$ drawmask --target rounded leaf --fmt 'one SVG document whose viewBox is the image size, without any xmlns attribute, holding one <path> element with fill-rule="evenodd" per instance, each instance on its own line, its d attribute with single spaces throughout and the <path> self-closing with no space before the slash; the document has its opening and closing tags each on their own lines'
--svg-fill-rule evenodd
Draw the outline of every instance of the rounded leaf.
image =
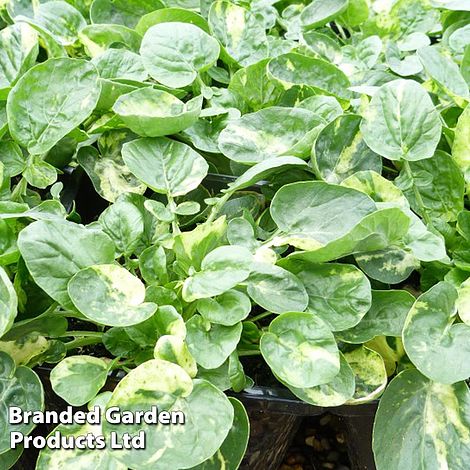
<svg viewBox="0 0 470 470">
<path fill-rule="evenodd" d="M 42 385 L 40 380 L 36 373 L 29 368 L 22 366 L 16 367 L 12 358 L 4 352 L 0 351 L 0 391 L 2 398 L 2 406 L 0 410 L 0 454 L 10 450 L 10 432 L 19 432 L 25 435 L 29 434 L 35 426 L 32 422 L 27 423 L 9 424 L 8 408 L 15 406 L 21 408 L 22 412 L 27 412 L 42 411 L 44 407 L 44 394 Z"/>
<path fill-rule="evenodd" d="M 66 308 L 73 308 L 67 289 L 67 285 L 72 276 L 82 269 L 94 265 L 114 262 L 115 247 L 110 238 L 102 232 L 94 229 L 88 229 L 83 226 L 67 221 L 44 221 L 35 221 L 19 233 L 18 246 L 28 269 L 36 283 L 50 296 Z"/>
<path fill-rule="evenodd" d="M 375 351 L 364 346 L 360 346 L 344 352 L 344 356 L 355 374 L 355 391 L 353 397 L 348 402 L 348 404 L 357 404 L 369 402 L 381 395 L 387 384 L 387 373 L 384 361 L 381 355 Z"/>
<path fill-rule="evenodd" d="M 290 52 L 273 58 L 268 65 L 268 72 L 288 89 L 294 85 L 310 87 L 321 94 L 327 94 L 335 96 L 343 100 L 349 100 L 350 96 L 349 88 L 350 84 L 348 77 L 337 67 L 328 61 Z"/>
<path fill-rule="evenodd" d="M 304 286 L 299 278 L 290 272 L 278 266 L 265 263 L 256 263 L 252 272 L 246 282 L 248 295 L 260 306 L 268 311 L 279 314 L 285 312 L 296 311 L 301 312 L 308 306 L 308 295 Z"/>
<path fill-rule="evenodd" d="M 94 398 L 106 382 L 108 370 L 108 365 L 104 360 L 92 356 L 85 355 L 81 356 L 72 356 L 64 359 L 51 370 L 50 377 L 51 384 L 55 393 L 61 397 L 68 403 L 74 406 L 81 406 L 87 403 Z"/>
<path fill-rule="evenodd" d="M 353 396 L 355 389 L 355 377 L 351 368 L 341 352 L 340 353 L 340 369 L 337 375 L 328 383 L 308 388 L 297 388 L 287 385 L 290 390 L 299 398 L 307 403 L 317 406 L 331 407 L 332 406 L 339 406 L 343 404 Z"/>
<path fill-rule="evenodd" d="M 17 314 L 18 302 L 18 298 L 14 287 L 4 269 L 0 266 L 0 338 L 10 329 Z"/>
<path fill-rule="evenodd" d="M 91 63 L 84 60 L 65 58 L 54 58 L 37 65 L 24 74 L 19 80 L 8 96 L 7 109 L 9 128 L 12 137 L 32 154 L 42 154 L 47 152 L 65 136 L 83 122 L 93 111 L 99 98 L 100 90 L 97 71 Z"/>
<path fill-rule="evenodd" d="M 411 361 L 424 375 L 437 382 L 450 384 L 467 379 L 470 375 L 470 326 L 463 323 L 454 323 L 456 313 L 457 289 L 447 282 L 439 282 L 417 299 L 407 317 L 403 331 L 403 341 L 405 350 Z"/>
<path fill-rule="evenodd" d="M 386 336 L 401 337 L 402 332 L 406 317 L 416 298 L 407 291 L 403 290 L 376 290 L 372 292 L 372 303 L 370 309 L 357 325 L 350 329 L 341 332 L 339 336 L 344 341 L 351 343 L 361 344 L 371 340 L 377 336 Z"/>
<path fill-rule="evenodd" d="M 228 326 L 234 325 L 243 320 L 248 316 L 251 310 L 251 303 L 249 297 L 245 294 L 236 290 L 231 289 L 213 298 L 198 299 L 196 307 L 198 311 L 204 318 L 210 322 Z"/>
<path fill-rule="evenodd" d="M 127 127 L 137 134 L 146 137 L 157 137 L 166 135 L 175 134 L 191 126 L 197 119 L 201 110 L 202 100 L 202 95 L 184 103 L 170 93 L 150 87 L 145 87 L 133 91 L 130 93 L 120 96 L 114 105 L 113 110 L 121 119 Z"/>
<path fill-rule="evenodd" d="M 260 110 L 254 113 L 246 114 L 237 120 L 231 121 L 219 136 L 219 147 L 222 153 L 232 160 L 248 164 L 254 164 L 270 158 L 285 155 L 291 155 L 301 157 L 305 157 L 309 154 L 313 138 L 309 138 L 308 133 L 321 124 L 321 119 L 312 112 L 301 108 L 271 107 Z"/>
<path fill-rule="evenodd" d="M 226 1 L 216 1 L 211 4 L 208 16 L 208 20 L 212 34 L 222 45 L 224 49 L 222 56 L 223 59 L 240 64 L 242 66 L 247 66 L 255 63 L 263 59 L 268 56 L 268 45 L 265 31 L 262 24 L 251 11 L 236 4 Z"/>
<path fill-rule="evenodd" d="M 300 18 L 302 27 L 307 30 L 316 28 L 320 26 L 323 26 L 331 21 L 346 10 L 348 6 L 348 0 L 312 0 L 302 11 Z"/>
<path fill-rule="evenodd" d="M 216 324 L 211 324 L 199 315 L 195 315 L 190 318 L 186 324 L 187 332 L 186 338 L 189 350 L 196 360 L 196 362 L 206 369 L 214 369 L 222 365 L 229 356 L 236 348 L 241 336 L 242 330 L 242 323 L 240 322 L 231 326 L 227 326 Z"/>
<path fill-rule="evenodd" d="M 464 469 L 470 457 L 470 393 L 464 381 L 453 385 L 445 385 L 431 381 L 416 370 L 412 369 L 403 371 L 391 381 L 380 401 L 375 420 L 373 435 L 373 448 L 377 470 L 408 470 L 441 468 Z"/>
<path fill-rule="evenodd" d="M 318 317 L 310 313 L 288 312 L 280 315 L 271 322 L 268 331 L 264 332 L 260 341 L 260 349 L 263 357 L 276 375 L 287 384 L 299 388 L 312 387 L 330 382 L 338 374 L 340 367 L 339 352 L 333 335 L 325 323 Z"/>
<path fill-rule="evenodd" d="M 371 288 L 368 279 L 359 269 L 352 265 L 332 263 L 324 264 L 316 264 L 295 260 L 282 264 L 285 268 L 295 274 L 305 287 L 308 297 L 308 310 L 318 316 L 334 331 L 340 331 L 357 325 L 371 307 Z"/>
<path fill-rule="evenodd" d="M 112 264 L 101 264 L 84 269 L 75 274 L 68 284 L 68 290 L 71 300 L 79 311 L 92 321 L 111 326 L 127 326 L 139 324 L 153 315 L 158 307 L 152 302 L 144 302 L 145 296 L 145 286 L 139 279 L 121 266 Z"/>
<path fill-rule="evenodd" d="M 188 302 L 198 299 L 217 296 L 231 289 L 246 279 L 249 275 L 251 271 L 252 256 L 248 249 L 241 246 L 222 246 L 215 249 L 205 256 L 201 264 L 201 270 L 185 280 L 182 293 L 184 300 Z"/>
<path fill-rule="evenodd" d="M 365 112 L 361 128 L 364 140 L 372 151 L 391 160 L 398 160 L 402 159 L 412 161 L 430 158 L 434 153 L 441 136 L 442 126 L 439 115 L 425 89 L 418 83 L 412 80 L 399 79 L 382 85 L 374 95 Z"/>
<path fill-rule="evenodd" d="M 287 241 L 296 247 L 309 250 L 318 248 L 341 237 L 350 231 L 362 218 L 371 213 L 376 209 L 374 202 L 365 194 L 355 190 L 321 182 L 298 182 L 285 185 L 275 194 L 270 207 L 271 216 L 279 228 L 288 236 Z"/>
<path fill-rule="evenodd" d="M 324 128 L 320 133 L 315 143 L 312 153 L 312 161 L 320 178 L 331 183 L 339 183 L 346 178 L 359 171 L 370 170 L 381 174 L 382 168 L 382 161 L 381 157 L 371 150 L 364 141 L 359 128 L 361 120 L 361 116 L 351 115 L 347 115 L 338 117 Z"/>
<path fill-rule="evenodd" d="M 199 72 L 207 70 L 219 58 L 220 47 L 218 42 L 198 27 L 190 23 L 172 22 L 155 24 L 146 31 L 141 44 L 140 52 L 147 70 L 152 77 L 163 85 L 173 88 L 185 87 L 193 83 Z"/>
<path fill-rule="evenodd" d="M 145 470 L 166 470 L 170 468 L 192 467 L 204 461 L 213 455 L 224 441 L 232 425 L 234 414 L 233 408 L 226 396 L 214 386 L 204 380 L 195 380 L 193 384 L 189 376 L 180 366 L 165 361 L 153 359 L 142 364 L 128 374 L 118 385 L 114 391 L 107 407 L 118 406 L 121 411 L 148 411 L 153 406 L 157 406 L 159 411 L 182 411 L 185 416 L 185 425 L 159 426 L 144 424 L 117 424 L 103 423 L 104 433 L 108 437 L 111 432 L 116 432 L 118 439 L 125 433 L 136 434 L 143 429 L 146 436 L 146 448 L 137 450 L 122 450 L 114 456 L 129 467 Z"/>
<path fill-rule="evenodd" d="M 250 424 L 248 415 L 242 403 L 235 398 L 229 396 L 229 400 L 234 409 L 234 418 L 232 426 L 226 438 L 221 446 L 213 456 L 199 465 L 190 470 L 221 470 L 222 467 L 225 470 L 237 470 L 245 454 L 247 447 L 250 434 Z"/>
<path fill-rule="evenodd" d="M 124 144 L 122 150 L 123 159 L 130 170 L 135 176 L 156 192 L 176 196 L 184 195 L 197 188 L 208 172 L 208 164 L 201 156 L 190 147 L 182 143 L 161 137 L 159 138 L 143 138 Z"/>
</svg>

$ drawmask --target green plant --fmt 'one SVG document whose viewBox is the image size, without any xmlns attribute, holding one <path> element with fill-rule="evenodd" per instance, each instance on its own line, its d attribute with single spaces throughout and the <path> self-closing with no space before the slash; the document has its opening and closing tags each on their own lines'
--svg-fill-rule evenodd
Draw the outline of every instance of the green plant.
<svg viewBox="0 0 470 470">
<path fill-rule="evenodd" d="M 365 0 L 263 1 L 144 1 L 77 1 L 28 2 L 13 0 L 1 3 L 0 36 L 0 418 L 0 467 L 11 468 L 22 451 L 9 449 L 11 431 L 30 433 L 35 424 L 8 424 L 8 405 L 34 411 L 45 407 L 42 385 L 33 368 L 44 363 L 55 365 L 50 376 L 53 390 L 71 405 L 138 411 L 152 407 L 185 411 L 187 422 L 182 428 L 146 425 L 147 450 L 41 450 L 37 470 L 76 465 L 89 469 L 237 469 L 246 448 L 250 425 L 242 404 L 222 392 L 243 390 L 253 384 L 241 365 L 247 355 L 265 361 L 278 381 L 304 401 L 319 406 L 355 405 L 380 398 L 374 433 L 374 449 L 378 470 L 465 469 L 470 457 L 470 393 L 465 381 L 470 375 L 470 221 L 467 192 L 470 175 L 470 2 L 465 1 L 398 0 L 389 4 Z M 110 205 L 92 221 L 83 221 L 70 193 L 74 190 L 64 171 L 90 178 L 97 197 Z M 105 424 L 61 425 L 56 429 L 66 436 L 137 432 L 143 425 Z M 127 373 L 113 392 L 100 392 L 114 369 Z M 233 176 L 220 191 L 207 182 L 208 172 Z"/>
</svg>

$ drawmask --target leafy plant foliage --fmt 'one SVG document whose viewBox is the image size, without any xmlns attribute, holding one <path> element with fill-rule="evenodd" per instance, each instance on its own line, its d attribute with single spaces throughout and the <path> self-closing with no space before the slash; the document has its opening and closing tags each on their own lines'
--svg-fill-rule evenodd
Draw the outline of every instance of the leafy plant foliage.
<svg viewBox="0 0 470 470">
<path fill-rule="evenodd" d="M 35 368 L 45 363 L 53 367 L 50 378 L 54 392 L 72 406 L 118 407 L 129 412 L 156 406 L 187 413 L 184 429 L 146 426 L 147 444 L 145 451 L 41 450 L 37 470 L 71 466 L 94 469 L 237 469 L 246 450 L 250 424 L 242 403 L 224 393 L 254 386 L 246 356 L 256 356 L 282 385 L 305 402 L 323 407 L 379 401 L 372 443 L 378 470 L 467 469 L 470 456 L 470 287 L 470 217 L 468 195 L 470 180 L 470 2 L 466 0 L 316 0 L 312 1 L 238 0 L 135 0 L 51 1 L 5 0 L 0 7 L 0 467 L 13 467 L 21 452 L 8 450 L 10 431 L 32 432 L 34 424 L 7 425 L 7 406 L 20 405 L 26 412 L 49 407 Z M 141 427 L 106 423 L 101 426 L 60 425 L 57 429 L 66 436 L 137 432 Z M 104 391 L 109 374 L 119 369 L 124 377 L 112 392 Z"/>
</svg>

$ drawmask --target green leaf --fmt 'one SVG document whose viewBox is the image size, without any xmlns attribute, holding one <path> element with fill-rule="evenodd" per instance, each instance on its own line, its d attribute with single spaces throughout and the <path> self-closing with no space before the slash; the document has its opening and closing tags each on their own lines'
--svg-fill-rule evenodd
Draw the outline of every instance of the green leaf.
<svg viewBox="0 0 470 470">
<path fill-rule="evenodd" d="M 402 171 L 396 181 L 397 186 L 403 190 L 414 211 L 422 216 L 424 211 L 433 218 L 441 218 L 447 222 L 456 220 L 458 214 L 463 208 L 463 203 L 465 188 L 464 178 L 459 168 L 450 155 L 442 151 L 437 151 L 432 158 L 409 163 L 411 177 L 406 171 Z M 418 191 L 421 199 L 418 203 L 416 199 L 416 191 Z"/>
<path fill-rule="evenodd" d="M 21 231 L 18 240 L 18 246 L 28 269 L 36 283 L 50 296 L 66 308 L 73 307 L 67 291 L 67 285 L 72 276 L 82 269 L 93 265 L 111 263 L 114 259 L 115 248 L 109 237 L 102 232 L 94 229 L 88 229 L 80 225 L 64 221 L 36 221 Z"/>
<path fill-rule="evenodd" d="M 93 24 L 87 26 L 80 31 L 79 38 L 88 53 L 92 57 L 96 57 L 103 53 L 114 44 L 119 44 L 127 46 L 127 48 L 133 52 L 138 52 L 142 39 L 142 37 L 135 31 L 122 25 L 112 24 Z"/>
<path fill-rule="evenodd" d="M 371 290 L 369 281 L 362 272 L 352 265 L 331 263 L 327 264 L 316 264 L 289 259 L 282 263 L 283 267 L 295 274 L 305 287 L 308 297 L 308 310 L 319 317 L 334 331 L 340 331 L 355 326 L 367 312 L 371 305 Z"/>
<path fill-rule="evenodd" d="M 72 449 L 61 448 L 57 449 L 52 449 L 47 446 L 40 451 L 36 466 L 36 470 L 47 470 L 51 468 L 57 468 L 71 463 L 78 468 L 85 468 L 88 470 L 126 470 L 127 467 L 116 460 L 113 456 L 113 451 L 109 447 L 109 439 L 107 443 L 108 448 L 101 449 L 97 448 L 92 448 L 80 449 L 76 446 Z M 64 425 L 59 425 L 53 430 L 49 436 L 53 436 L 57 433 L 65 439 L 75 441 L 82 436 L 92 436 L 96 438 L 103 435 L 102 426 L 86 423 L 83 425 L 78 424 Z M 106 392 L 97 397 L 98 399 L 109 394 L 111 392 Z M 101 420 L 105 419 L 102 414 Z"/>
<path fill-rule="evenodd" d="M 343 341 L 360 344 L 371 340 L 377 336 L 386 336 L 401 337 L 406 318 L 415 300 L 415 298 L 408 292 L 404 290 L 372 290 L 372 303 L 370 309 L 357 325 L 350 329 L 342 331 L 339 335 Z"/>
<path fill-rule="evenodd" d="M 440 282 L 419 297 L 414 304 L 407 317 L 403 331 L 403 341 L 406 352 L 412 362 L 421 372 L 432 380 L 445 384 L 451 384 L 470 377 L 470 350 L 469 346 L 470 326 L 462 323 L 455 323 L 456 312 L 457 290 L 450 284 L 446 282 Z"/>
<path fill-rule="evenodd" d="M 362 171 L 354 174 L 343 181 L 342 185 L 365 193 L 371 197 L 376 203 L 384 203 L 404 209 L 404 210 L 409 209 L 409 204 L 406 198 L 400 189 L 391 181 L 383 177 L 379 174 L 373 171 Z"/>
<path fill-rule="evenodd" d="M 271 322 L 268 330 L 263 333 L 260 342 L 260 349 L 263 357 L 275 374 L 288 385 L 300 388 L 312 387 L 330 382 L 339 372 L 340 368 L 339 354 L 333 335 L 325 323 L 317 316 L 311 313 L 289 312 L 280 315 Z"/>
<path fill-rule="evenodd" d="M 286 171 L 293 170 L 296 168 L 304 169 L 308 169 L 308 164 L 299 158 L 288 156 L 276 157 L 269 158 L 253 166 L 247 170 L 232 183 L 229 184 L 229 190 L 234 191 L 244 189 L 256 183 L 269 177 L 274 177 L 279 173 Z"/>
<path fill-rule="evenodd" d="M 406 56 L 402 59 L 400 51 L 397 45 L 393 42 L 389 42 L 385 52 L 387 63 L 391 70 L 398 75 L 405 77 L 418 74 L 424 69 L 417 55 L 410 55 Z"/>
<path fill-rule="evenodd" d="M 2 407 L 0 413 L 1 418 L 0 437 L 0 454 L 10 450 L 10 432 L 19 432 L 27 436 L 34 428 L 36 424 L 30 423 L 9 424 L 8 409 L 11 405 L 21 408 L 22 412 L 27 412 L 42 411 L 44 408 L 44 394 L 41 382 L 39 378 L 34 371 L 24 366 L 16 367 L 12 358 L 4 352 L 0 351 L 0 380 L 2 384 Z"/>
<path fill-rule="evenodd" d="M 325 25 L 334 19 L 342 13 L 345 12 L 348 6 L 348 0 L 312 0 L 302 11 L 300 18 L 302 28 L 306 30 L 315 28 Z"/>
<path fill-rule="evenodd" d="M 57 179 L 57 171 L 55 167 L 49 164 L 43 160 L 40 156 L 34 155 L 23 172 L 23 176 L 30 185 L 39 188 L 45 188 L 53 184 Z"/>
<path fill-rule="evenodd" d="M 249 297 L 245 294 L 236 290 L 231 289 L 213 298 L 209 298 L 199 299 L 196 306 L 198 311 L 204 319 L 210 322 L 226 326 L 232 326 L 245 319 L 251 311 L 251 303 Z"/>
<path fill-rule="evenodd" d="M 361 117 L 354 115 L 347 115 L 338 117 L 324 128 L 320 133 L 316 141 L 312 151 L 312 163 L 315 167 L 320 178 L 330 183 L 339 183 L 346 178 L 359 171 L 370 170 L 381 174 L 382 166 L 381 157 L 371 150 L 364 141 L 359 127 L 361 122 Z"/>
<path fill-rule="evenodd" d="M 0 266 L 0 338 L 10 329 L 17 314 L 18 300 L 16 292 L 7 274 L 4 269 Z"/>
<path fill-rule="evenodd" d="M 144 35 L 151 26 L 162 23 L 174 22 L 191 23 L 209 34 L 209 27 L 206 20 L 196 12 L 182 8 L 173 7 L 171 8 L 162 8 L 151 12 L 141 17 L 136 26 L 135 29 L 139 34 Z"/>
<path fill-rule="evenodd" d="M 195 377 L 197 373 L 197 365 L 195 359 L 191 354 L 184 338 L 172 335 L 165 335 L 160 337 L 156 343 L 154 350 L 154 355 L 155 359 L 162 359 L 177 364 L 183 368 L 191 377 Z"/>
<path fill-rule="evenodd" d="M 316 249 L 323 246 L 332 241 L 340 238 L 350 231 L 362 218 L 375 210 L 375 205 L 369 197 L 359 191 L 323 182 L 298 182 L 283 186 L 276 194 L 273 199 L 270 210 L 272 218 L 282 232 L 286 234 L 288 243 L 302 249 Z"/>
<path fill-rule="evenodd" d="M 263 60 L 247 66 L 239 70 L 231 77 L 228 89 L 235 92 L 255 111 L 264 108 L 277 105 L 285 91 L 281 85 L 267 74 L 267 65 L 270 59 L 263 59 Z"/>
<path fill-rule="evenodd" d="M 190 470 L 237 470 L 239 467 L 247 448 L 250 432 L 250 427 L 249 418 L 243 404 L 235 398 L 229 396 L 229 400 L 234 409 L 234 418 L 232 426 L 226 438 L 221 446 L 213 456 L 199 465 Z"/>
<path fill-rule="evenodd" d="M 246 164 L 255 164 L 270 158 L 285 155 L 304 157 L 308 155 L 316 133 L 314 129 L 321 124 L 321 120 L 313 113 L 305 109 L 281 107 L 269 107 L 253 113 L 246 114 L 237 120 L 231 121 L 219 135 L 219 147 L 222 153 L 232 160 Z"/>
<path fill-rule="evenodd" d="M 355 259 L 361 269 L 370 277 L 383 283 L 392 284 L 397 284 L 407 279 L 414 270 L 419 268 L 420 264 L 419 261 L 409 249 L 408 249 L 393 246 L 385 249 L 369 252 L 362 254 L 355 255 Z"/>
<path fill-rule="evenodd" d="M 90 178 L 97 193 L 109 202 L 115 202 L 118 197 L 124 193 L 144 194 L 146 186 L 135 177 L 124 162 L 120 153 L 117 155 L 100 155 L 94 147 L 89 146 L 85 146 L 80 148 L 77 155 L 77 159 L 79 163 L 84 169 Z"/>
<path fill-rule="evenodd" d="M 321 59 L 318 59 L 296 53 L 288 53 L 277 56 L 270 61 L 268 65 L 268 72 L 276 79 L 287 89 L 295 85 L 310 87 L 318 94 L 327 94 L 338 97 L 343 100 L 348 100 L 350 96 L 349 88 L 350 84 L 349 80 L 345 74 L 333 64 Z"/>
<path fill-rule="evenodd" d="M 143 279 L 149 284 L 157 283 L 162 284 L 166 284 L 168 281 L 168 276 L 166 263 L 167 261 L 165 251 L 161 246 L 154 245 L 145 249 L 139 256 L 139 269 Z"/>
<path fill-rule="evenodd" d="M 322 119 L 325 125 L 331 122 L 343 113 L 341 106 L 337 99 L 331 96 L 319 95 L 313 95 L 301 101 L 297 106 L 301 108 L 307 109 L 313 112 Z"/>
<path fill-rule="evenodd" d="M 119 200 L 103 211 L 99 217 L 98 221 L 102 228 L 104 233 L 108 235 L 114 243 L 117 251 L 120 254 L 130 255 L 138 245 L 144 232 L 144 219 L 142 213 L 135 205 L 128 201 Z"/>
<path fill-rule="evenodd" d="M 458 119 L 454 134 L 455 135 L 452 147 L 452 156 L 455 161 L 463 173 L 466 184 L 470 183 L 470 106 L 467 106 Z"/>
<path fill-rule="evenodd" d="M 237 346 L 241 336 L 242 330 L 242 324 L 239 322 L 231 326 L 226 326 L 218 324 L 212 324 L 199 315 L 195 315 L 186 322 L 187 332 L 187 341 L 189 350 L 196 360 L 196 362 L 206 369 L 214 369 L 222 365 Z"/>
<path fill-rule="evenodd" d="M 39 4 L 33 19 L 28 21 L 31 25 L 39 27 L 40 31 L 44 31 L 53 38 L 56 42 L 62 46 L 69 46 L 73 44 L 77 41 L 79 32 L 87 25 L 85 19 L 79 11 L 70 4 L 64 1 L 58 0 L 54 0 L 48 2 Z"/>
<path fill-rule="evenodd" d="M 19 446 L 14 449 L 10 449 L 0 455 L 0 464 L 3 469 L 8 470 L 14 466 L 21 456 L 23 452 L 23 447 Z"/>
<path fill-rule="evenodd" d="M 108 370 L 108 364 L 102 359 L 87 355 L 82 356 L 74 356 L 68 357 L 61 361 L 50 373 L 50 379 L 53 391 L 68 403 L 74 406 L 81 406 L 87 403 L 94 398 L 106 382 Z"/>
<path fill-rule="evenodd" d="M 145 286 L 138 278 L 120 266 L 112 264 L 101 264 L 83 269 L 74 275 L 68 284 L 68 293 L 75 307 L 86 317 L 95 322 L 111 326 L 130 326 L 143 322 L 154 314 L 157 308 L 156 304 L 149 302 L 144 302 L 145 296 Z"/>
<path fill-rule="evenodd" d="M 256 263 L 253 267 L 252 272 L 246 282 L 248 295 L 259 305 L 268 311 L 279 314 L 286 312 L 296 311 L 300 312 L 304 311 L 308 303 L 308 296 L 305 288 L 300 279 L 290 272 L 278 266 L 265 263 Z"/>
<path fill-rule="evenodd" d="M 225 217 L 221 217 L 210 224 L 206 223 L 198 225 L 194 230 L 181 233 L 175 237 L 174 248 L 175 253 L 178 263 L 180 264 L 187 273 L 192 265 L 194 269 L 199 270 L 203 259 L 210 251 L 223 244 L 223 239 L 227 226 Z"/>
<path fill-rule="evenodd" d="M 337 375 L 328 383 L 308 388 L 297 388 L 287 385 L 290 390 L 299 398 L 307 403 L 317 406 L 323 406 L 327 407 L 334 406 L 339 406 L 343 404 L 353 396 L 355 389 L 355 381 L 354 374 L 351 368 L 341 352 L 340 353 L 340 369 Z"/>
<path fill-rule="evenodd" d="M 450 59 L 440 53 L 436 47 L 430 46 L 418 49 L 417 53 L 427 74 L 443 89 L 443 91 L 451 96 L 462 98 L 468 101 L 470 97 L 468 86 L 461 74 L 457 65 Z"/>
<path fill-rule="evenodd" d="M 442 127 L 439 116 L 429 96 L 421 85 L 414 81 L 400 79 L 382 85 L 372 99 L 365 112 L 361 127 L 363 137 L 369 147 L 375 152 L 391 160 L 398 160 L 402 159 L 413 161 L 429 158 L 433 155 L 440 139 Z"/>
<path fill-rule="evenodd" d="M 136 26 L 142 16 L 164 7 L 164 3 L 159 0 L 93 0 L 90 9 L 90 18 L 93 23 L 101 24 L 106 23 L 120 24 L 132 28 Z"/>
<path fill-rule="evenodd" d="M 117 424 L 103 423 L 105 436 L 109 437 L 110 432 L 116 432 L 119 439 L 124 433 L 136 434 L 143 429 L 146 436 L 147 448 L 136 450 L 124 450 L 112 455 L 127 466 L 144 470 L 155 470 L 172 468 L 191 467 L 197 465 L 213 455 L 224 441 L 232 425 L 234 414 L 233 408 L 225 395 L 214 386 L 204 380 L 195 380 L 193 384 L 188 374 L 179 366 L 165 361 L 153 359 L 144 363 L 132 371 L 117 385 L 107 406 L 118 406 L 121 411 L 139 411 L 150 410 L 152 406 L 158 406 L 159 411 L 182 411 L 185 416 L 185 425 L 158 426 L 143 424 Z"/>
<path fill-rule="evenodd" d="M 201 266 L 201 270 L 184 281 L 182 294 L 185 301 L 190 302 L 198 299 L 211 297 L 219 295 L 227 291 L 247 279 L 251 271 L 252 255 L 246 248 L 239 246 L 220 246 L 206 255 L 202 261 Z"/>
<path fill-rule="evenodd" d="M 180 142 L 161 137 L 162 138 L 143 138 L 124 144 L 122 151 L 123 158 L 130 171 L 139 179 L 156 192 L 166 194 L 173 197 L 186 194 L 198 186 L 207 173 L 208 165 L 202 157 L 188 146 Z"/>
<path fill-rule="evenodd" d="M 190 126 L 196 121 L 201 111 L 202 99 L 202 95 L 194 98 L 188 102 L 184 103 L 170 93 L 150 87 L 145 87 L 120 96 L 117 100 L 113 107 L 113 111 L 118 115 L 127 127 L 137 134 L 146 137 L 156 137 L 178 133 Z"/>
<path fill-rule="evenodd" d="M 0 31 L 0 93 L 12 86 L 21 75 L 34 65 L 38 52 L 38 41 L 36 32 L 28 25 L 24 23 L 19 23 L 6 27 Z"/>
<path fill-rule="evenodd" d="M 391 381 L 380 402 L 374 424 L 373 449 L 378 470 L 407 470 L 441 468 L 464 469 L 470 457 L 470 395 L 467 385 L 463 382 L 452 385 L 445 385 L 431 381 L 414 369 L 403 371 Z"/>
<path fill-rule="evenodd" d="M 408 231 L 410 220 L 408 216 L 401 210 L 397 208 L 387 208 L 378 210 L 366 216 L 362 219 L 348 232 L 342 237 L 310 251 L 297 251 L 288 256 L 288 260 L 302 260 L 314 263 L 323 262 L 339 259 L 347 255 L 370 251 L 381 250 L 401 241 Z M 281 260 L 280 265 L 284 264 Z"/>
<path fill-rule="evenodd" d="M 220 43 L 223 47 L 221 58 L 229 62 L 234 62 L 246 67 L 268 57 L 268 47 L 267 40 L 263 25 L 259 22 L 253 13 L 246 9 L 238 5 L 225 1 L 216 1 L 212 3 L 209 11 L 208 20 L 211 31 L 214 36 Z"/>
<path fill-rule="evenodd" d="M 109 49 L 91 61 L 95 66 L 101 78 L 106 79 L 122 79 L 140 81 L 144 81 L 147 77 L 147 73 L 144 67 L 142 59 L 139 55 L 124 49 Z"/>
<path fill-rule="evenodd" d="M 348 404 L 359 404 L 368 402 L 378 397 L 384 390 L 387 384 L 387 373 L 385 367 L 384 361 L 380 354 L 364 346 L 360 346 L 344 353 L 345 358 L 354 372 L 355 378 L 355 390 L 353 398 L 348 400 Z"/>
<path fill-rule="evenodd" d="M 193 83 L 199 73 L 206 70 L 215 63 L 219 56 L 220 47 L 217 41 L 198 27 L 190 23 L 173 22 L 169 23 L 159 23 L 149 28 L 146 32 L 142 41 L 140 52 L 149 75 L 162 84 L 173 88 L 184 87 Z"/>
<path fill-rule="evenodd" d="M 92 112 L 97 102 L 99 95 L 98 75 L 95 68 L 89 63 L 83 60 L 65 58 L 50 59 L 35 66 L 23 75 L 9 94 L 7 104 L 7 110 L 10 132 L 15 140 L 33 154 L 42 154 L 48 151 L 65 136 L 83 122 Z"/>
</svg>

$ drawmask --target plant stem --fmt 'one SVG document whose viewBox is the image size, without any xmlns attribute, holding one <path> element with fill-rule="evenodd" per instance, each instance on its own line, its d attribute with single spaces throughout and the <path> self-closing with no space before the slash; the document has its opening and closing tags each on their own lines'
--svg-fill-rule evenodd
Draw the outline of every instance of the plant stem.
<svg viewBox="0 0 470 470">
<path fill-rule="evenodd" d="M 215 219 L 219 212 L 223 206 L 230 198 L 233 194 L 233 192 L 228 192 L 223 195 L 212 208 L 211 212 L 206 222 L 208 223 L 212 223 Z"/>
<path fill-rule="evenodd" d="M 260 314 L 246 320 L 249 321 L 254 322 L 262 319 L 273 314 L 272 313 L 267 311 Z"/>
<path fill-rule="evenodd" d="M 25 194 L 27 186 L 27 182 L 25 178 L 23 176 L 21 179 L 13 190 L 11 194 L 11 199 L 12 201 L 16 201 L 21 200 L 21 196 Z"/>
<path fill-rule="evenodd" d="M 88 321 L 91 321 L 87 319 L 83 316 L 83 315 L 77 312 L 70 311 L 66 310 L 67 311 L 55 311 L 54 314 L 55 315 L 66 317 L 76 318 Z"/>
<path fill-rule="evenodd" d="M 237 351 L 239 357 L 248 356 L 254 356 L 261 355 L 261 354 L 260 350 L 247 350 L 243 351 Z"/>
<path fill-rule="evenodd" d="M 412 183 L 413 190 L 416 202 L 421 212 L 421 214 L 427 225 L 433 227 L 432 221 L 427 211 L 423 200 L 418 188 L 415 183 L 411 168 L 408 161 L 404 161 L 403 167 L 405 170 Z"/>
<path fill-rule="evenodd" d="M 97 338 L 98 337 L 81 337 L 67 343 L 65 343 L 65 348 L 66 346 L 67 351 L 81 347 L 101 343 L 101 337 Z"/>
<path fill-rule="evenodd" d="M 344 30 L 340 24 L 339 23 L 335 23 L 336 26 L 340 34 L 341 38 L 345 41 L 349 40 Z"/>
<path fill-rule="evenodd" d="M 68 331 L 63 335 L 65 336 L 80 337 L 89 337 L 102 338 L 103 334 L 102 332 L 92 331 L 77 331 L 71 330 L 73 331 Z"/>
<path fill-rule="evenodd" d="M 174 217 L 174 219 L 171 224 L 172 225 L 172 229 L 173 235 L 177 235 L 181 233 L 177 220 L 177 215 L 175 212 L 176 208 L 176 204 L 172 196 L 171 195 L 167 194 L 168 204 L 169 208 L 172 213 Z"/>
</svg>

